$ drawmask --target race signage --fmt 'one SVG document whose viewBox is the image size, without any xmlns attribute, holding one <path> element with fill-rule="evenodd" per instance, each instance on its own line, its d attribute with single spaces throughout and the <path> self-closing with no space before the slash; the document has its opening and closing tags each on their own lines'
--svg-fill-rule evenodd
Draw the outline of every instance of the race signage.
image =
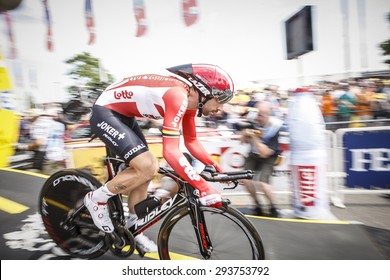
<svg viewBox="0 0 390 280">
<path fill-rule="evenodd" d="M 346 187 L 351 188 L 380 189 L 390 189 L 390 127 L 375 127 L 371 128 L 361 128 L 340 130 L 341 143 L 340 143 L 343 148 L 344 169 L 347 174 L 345 181 Z"/>
</svg>

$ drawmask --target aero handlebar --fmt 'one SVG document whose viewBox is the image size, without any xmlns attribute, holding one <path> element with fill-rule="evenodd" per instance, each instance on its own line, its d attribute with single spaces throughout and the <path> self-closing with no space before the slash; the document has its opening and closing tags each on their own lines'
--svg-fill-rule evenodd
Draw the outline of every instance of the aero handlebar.
<svg viewBox="0 0 390 280">
<path fill-rule="evenodd" d="M 204 180 L 211 182 L 229 182 L 233 183 L 234 186 L 225 188 L 223 189 L 233 189 L 237 187 L 239 183 L 238 179 L 239 180 L 244 179 L 252 179 L 254 175 L 252 171 L 250 170 L 231 171 L 227 172 L 216 172 L 215 168 L 212 166 L 206 166 L 203 171 L 199 174 Z M 168 175 L 170 174 L 176 176 L 174 177 L 179 177 L 176 172 L 169 168 L 160 167 L 159 173 L 161 174 Z"/>
</svg>

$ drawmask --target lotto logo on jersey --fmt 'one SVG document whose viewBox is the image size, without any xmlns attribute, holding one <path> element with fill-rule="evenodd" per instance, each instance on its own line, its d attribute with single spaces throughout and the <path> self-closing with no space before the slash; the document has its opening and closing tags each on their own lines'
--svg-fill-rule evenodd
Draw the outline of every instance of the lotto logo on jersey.
<svg viewBox="0 0 390 280">
<path fill-rule="evenodd" d="M 190 164 L 186 158 L 187 157 L 183 156 L 179 158 L 179 162 L 180 166 L 184 167 L 184 171 L 186 174 L 191 180 L 198 181 L 200 180 L 200 176 L 194 169 Z"/>
<path fill-rule="evenodd" d="M 114 98 L 117 99 L 131 99 L 134 94 L 132 91 L 123 90 L 121 91 L 114 91 Z"/>
</svg>

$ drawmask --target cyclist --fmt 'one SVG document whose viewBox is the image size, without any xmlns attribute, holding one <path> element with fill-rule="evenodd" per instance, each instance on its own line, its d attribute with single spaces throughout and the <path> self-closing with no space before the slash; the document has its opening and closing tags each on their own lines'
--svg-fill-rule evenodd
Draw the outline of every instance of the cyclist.
<svg viewBox="0 0 390 280">
<path fill-rule="evenodd" d="M 187 64 L 167 68 L 168 72 L 164 75 L 154 74 L 146 74 L 129 77 L 107 87 L 99 97 L 94 104 L 90 121 L 92 131 L 111 149 L 128 163 L 129 167 L 121 172 L 115 177 L 100 188 L 87 194 L 84 199 L 84 203 L 89 211 L 96 226 L 101 230 L 108 233 L 114 230 L 107 206 L 107 202 L 110 197 L 124 192 L 128 192 L 129 217 L 126 226 L 130 227 L 138 220 L 133 206 L 147 198 L 147 189 L 149 184 L 158 171 L 159 166 L 156 158 L 148 149 L 147 142 L 136 121 L 135 117 L 146 117 L 152 119 L 163 119 L 162 135 L 163 141 L 163 155 L 169 165 L 181 176 L 199 190 L 199 200 L 202 205 L 214 207 L 222 207 L 222 201 L 220 193 L 214 189 L 196 172 L 183 154 L 179 149 L 180 135 L 182 133 L 186 147 L 191 154 L 205 165 L 213 165 L 219 173 L 223 171 L 219 165 L 212 159 L 198 140 L 196 134 L 195 117 L 214 115 L 222 110 L 223 104 L 231 100 L 234 95 L 234 83 L 230 76 L 218 66 L 209 64 Z M 148 252 L 157 250 L 156 244 L 140 233 L 136 238 L 136 242 Z"/>
</svg>

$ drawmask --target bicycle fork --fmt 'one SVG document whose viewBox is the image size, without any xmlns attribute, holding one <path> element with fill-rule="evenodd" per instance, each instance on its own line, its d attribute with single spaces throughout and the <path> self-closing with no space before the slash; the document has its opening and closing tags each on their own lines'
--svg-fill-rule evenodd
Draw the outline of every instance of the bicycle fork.
<svg viewBox="0 0 390 280">
<path fill-rule="evenodd" d="M 213 249 L 212 243 L 208 233 L 204 215 L 195 199 L 190 199 L 189 202 L 189 214 L 191 218 L 192 224 L 194 228 L 196 235 L 201 255 L 206 259 L 210 259 Z"/>
</svg>

